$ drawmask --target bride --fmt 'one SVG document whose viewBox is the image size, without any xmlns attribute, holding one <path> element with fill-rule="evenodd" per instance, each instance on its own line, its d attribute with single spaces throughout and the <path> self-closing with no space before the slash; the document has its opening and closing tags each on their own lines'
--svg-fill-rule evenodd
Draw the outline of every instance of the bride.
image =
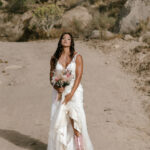
<svg viewBox="0 0 150 150">
<path fill-rule="evenodd" d="M 86 119 L 83 102 L 83 88 L 81 82 L 80 82 L 82 77 L 83 71 L 83 59 L 81 54 L 74 49 L 74 40 L 72 34 L 68 32 L 64 32 L 61 36 L 59 40 L 57 49 L 53 55 L 50 60 L 50 82 L 53 87 L 52 89 L 52 93 L 50 122 L 50 126 L 48 142 L 47 150 L 92 150 L 94 149 L 88 133 Z M 62 69 L 68 70 L 66 69 L 71 70 L 74 77 L 71 81 L 70 84 L 65 87 L 58 88 L 52 84 L 53 71 L 58 70 L 64 70 Z M 58 99 L 58 94 L 60 94 L 61 92 L 61 99 Z"/>
</svg>

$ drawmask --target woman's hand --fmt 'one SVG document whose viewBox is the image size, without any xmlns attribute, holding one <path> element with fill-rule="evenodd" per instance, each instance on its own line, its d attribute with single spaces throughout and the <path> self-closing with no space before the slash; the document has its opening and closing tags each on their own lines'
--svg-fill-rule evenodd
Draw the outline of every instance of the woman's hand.
<svg viewBox="0 0 150 150">
<path fill-rule="evenodd" d="M 63 92 L 65 88 L 63 87 L 59 88 L 55 86 L 53 87 L 59 92 L 57 93 L 62 93 Z"/>
<path fill-rule="evenodd" d="M 65 88 L 63 87 L 59 88 L 57 88 L 58 93 L 62 93 L 63 92 Z"/>
<path fill-rule="evenodd" d="M 64 101 L 63 100 L 62 104 L 66 104 L 65 105 L 69 102 L 73 95 L 74 94 L 70 93 L 66 95 Z"/>
</svg>

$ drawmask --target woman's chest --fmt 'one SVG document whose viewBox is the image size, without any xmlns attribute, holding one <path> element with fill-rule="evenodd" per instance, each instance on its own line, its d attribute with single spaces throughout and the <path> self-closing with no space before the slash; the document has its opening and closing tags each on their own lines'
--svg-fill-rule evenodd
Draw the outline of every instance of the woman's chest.
<svg viewBox="0 0 150 150">
<path fill-rule="evenodd" d="M 62 66 L 58 61 L 56 65 L 56 70 L 65 70 L 63 69 L 68 70 L 70 70 L 72 73 L 73 74 L 75 75 L 76 64 L 73 62 L 70 63 L 66 68 Z"/>
</svg>

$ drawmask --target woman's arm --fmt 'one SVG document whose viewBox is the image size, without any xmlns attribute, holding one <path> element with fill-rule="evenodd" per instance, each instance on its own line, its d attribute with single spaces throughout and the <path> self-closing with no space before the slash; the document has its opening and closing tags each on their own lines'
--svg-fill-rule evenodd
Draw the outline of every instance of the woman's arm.
<svg viewBox="0 0 150 150">
<path fill-rule="evenodd" d="M 70 93 L 65 96 L 65 100 L 61 103 L 63 104 L 67 104 L 68 102 L 69 101 L 70 101 L 76 90 L 81 80 L 83 71 L 83 60 L 81 55 L 77 55 L 79 56 L 76 56 L 76 72 L 75 70 L 76 77 L 74 83 L 74 84 Z"/>
<path fill-rule="evenodd" d="M 71 91 L 72 96 L 74 94 L 81 80 L 83 72 L 83 59 L 81 55 L 79 54 L 80 55 L 76 56 L 76 72 L 75 70 L 76 76 L 75 81 Z"/>
</svg>

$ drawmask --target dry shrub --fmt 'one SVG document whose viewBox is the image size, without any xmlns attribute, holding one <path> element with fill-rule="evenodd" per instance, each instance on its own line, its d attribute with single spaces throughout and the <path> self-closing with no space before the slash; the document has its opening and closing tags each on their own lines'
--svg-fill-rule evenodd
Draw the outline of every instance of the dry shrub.
<svg viewBox="0 0 150 150">
<path fill-rule="evenodd" d="M 150 56 L 150 46 L 138 46 L 133 49 L 128 50 L 130 51 L 124 51 L 124 54 L 123 54 L 121 63 L 125 69 L 126 68 L 129 71 L 135 73 L 137 73 L 139 75 L 144 75 L 142 76 L 149 74 L 150 72 L 150 59 L 147 58 Z"/>
<path fill-rule="evenodd" d="M 50 33 L 50 37 L 53 38 L 59 38 L 60 36 L 64 31 L 64 30 L 65 29 L 61 28 L 56 29 L 58 28 L 52 28 L 51 32 Z"/>
<path fill-rule="evenodd" d="M 75 38 L 79 38 L 79 34 L 77 34 L 77 32 L 72 28 L 65 27 L 61 28 L 54 28 L 51 30 L 50 37 L 53 38 L 59 38 L 62 33 L 65 32 L 71 32 L 74 37 Z"/>
<path fill-rule="evenodd" d="M 0 8 L 3 4 L 1 0 L 0 0 Z"/>
<path fill-rule="evenodd" d="M 8 7 L 6 7 L 9 12 L 14 13 L 23 13 L 28 10 L 28 6 L 31 6 L 29 5 L 35 3 L 35 0 L 10 0 L 9 3 L 10 4 L 6 6 Z"/>
<path fill-rule="evenodd" d="M 65 8 L 67 9 L 65 10 L 69 10 L 77 6 L 82 5 L 83 2 L 87 3 L 86 2 L 85 0 L 72 0 L 58 1 L 60 0 L 56 1 L 58 0 L 55 1 L 57 5 L 62 6 Z"/>
<path fill-rule="evenodd" d="M 98 11 L 93 11 L 92 14 L 93 18 L 91 24 L 93 29 L 100 29 L 98 30 L 102 29 L 106 29 L 109 30 L 111 28 L 115 25 L 115 21 L 116 21 L 114 17 L 108 16 L 110 15 L 106 12 L 107 13 L 101 13 Z"/>
<path fill-rule="evenodd" d="M 150 96 L 150 64 L 150 46 L 138 46 L 133 49 L 131 49 L 128 51 L 124 51 L 124 54 L 123 52 L 121 63 L 123 67 L 126 71 L 130 73 L 133 73 L 138 76 L 137 77 L 135 80 L 137 85 L 136 85 L 135 89 L 136 88 L 140 91 L 141 91 Z"/>
<path fill-rule="evenodd" d="M 50 36 L 51 31 L 54 26 L 54 25 L 56 22 L 57 21 L 61 18 L 63 13 L 63 9 L 59 8 L 57 5 L 53 4 L 48 4 L 50 5 L 44 5 L 40 7 L 37 7 L 33 12 L 33 17 L 32 22 L 31 22 L 29 27 L 28 27 L 30 31 L 31 32 L 36 33 L 38 36 L 38 38 L 43 38 L 41 39 L 47 38 L 51 37 Z"/>
<path fill-rule="evenodd" d="M 65 3 L 68 8 L 70 8 L 70 7 L 80 1 L 78 0 L 65 0 Z"/>
<path fill-rule="evenodd" d="M 145 21 L 143 20 L 140 21 L 137 28 L 137 32 L 136 33 L 132 33 L 133 36 L 140 36 L 142 34 L 148 32 L 146 31 L 150 31 L 150 25 L 149 27 L 150 21 L 150 17 L 147 17 L 147 19 Z"/>
<path fill-rule="evenodd" d="M 84 35 L 84 31 L 85 33 L 84 29 L 87 27 L 84 28 L 81 24 L 82 24 L 82 21 L 77 19 L 77 18 L 74 17 L 70 23 L 69 23 L 67 27 L 63 28 L 63 30 L 67 31 L 65 30 L 72 32 L 72 34 L 76 37 L 83 37 Z"/>
</svg>

